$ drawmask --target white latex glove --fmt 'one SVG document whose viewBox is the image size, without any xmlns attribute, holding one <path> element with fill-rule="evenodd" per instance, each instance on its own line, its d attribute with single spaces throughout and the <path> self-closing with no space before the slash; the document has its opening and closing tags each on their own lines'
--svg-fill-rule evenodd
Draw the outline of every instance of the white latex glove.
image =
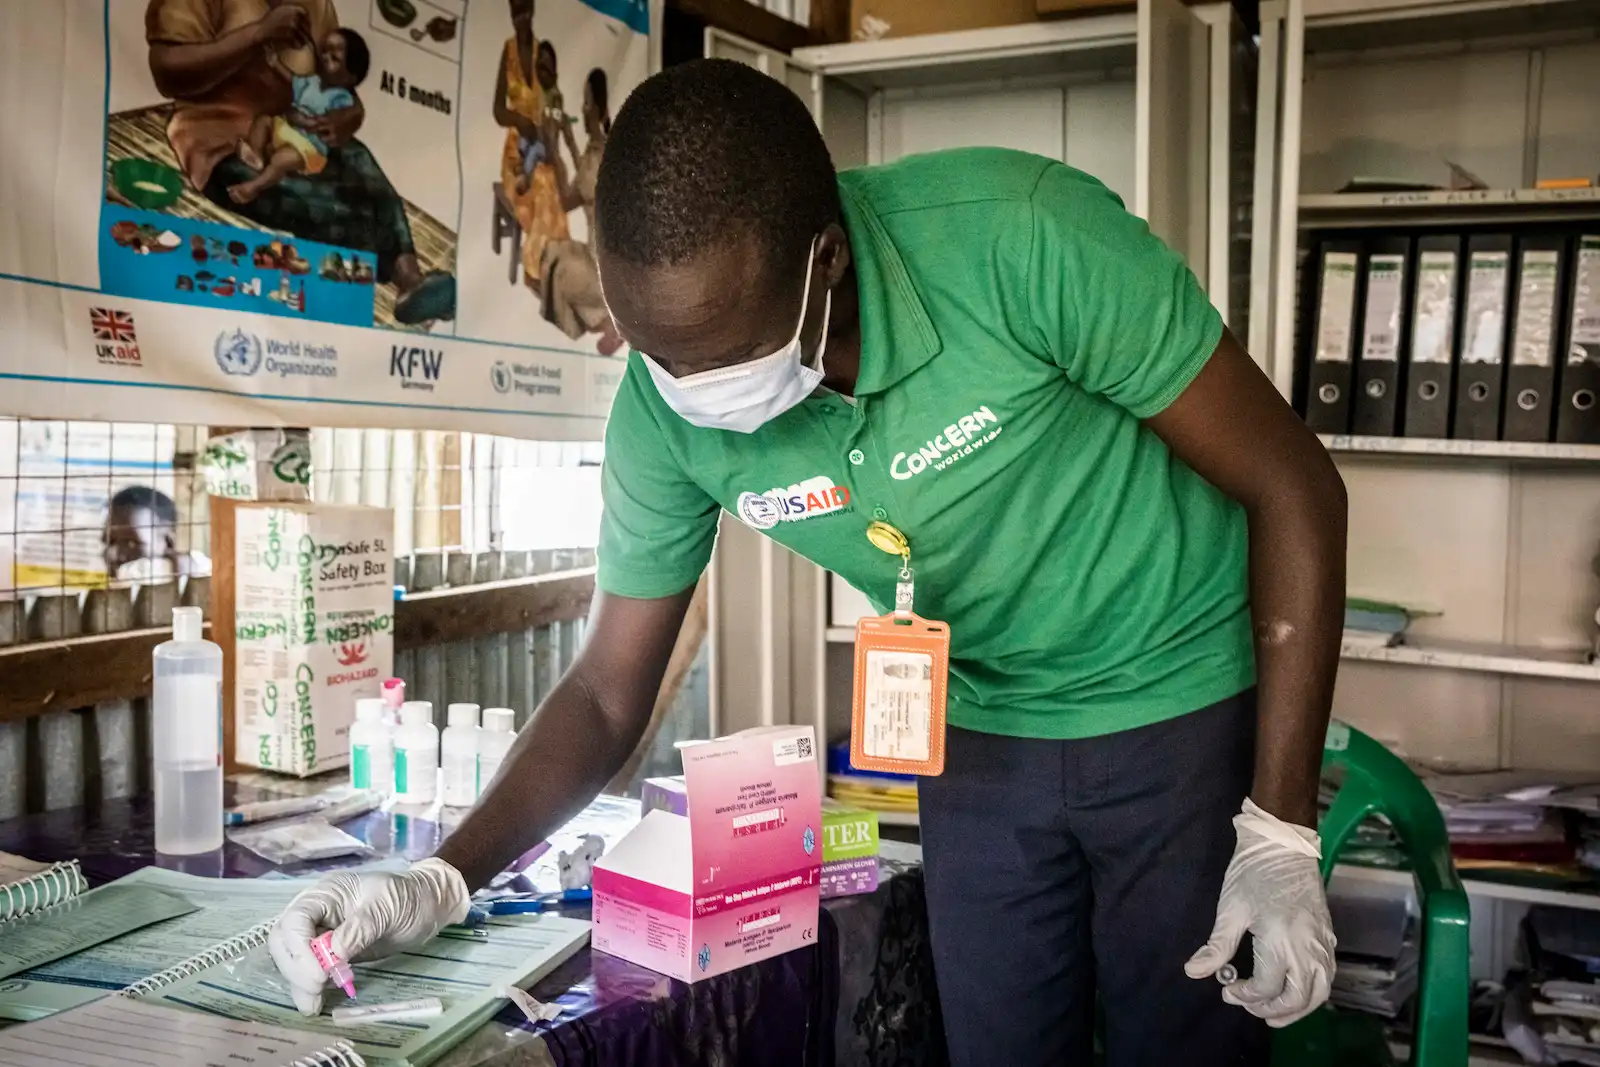
<svg viewBox="0 0 1600 1067">
<path fill-rule="evenodd" d="M 1277 819 L 1246 798 L 1241 813 L 1233 818 L 1238 841 L 1221 890 L 1215 926 L 1208 942 L 1184 966 L 1189 978 L 1210 980 L 1233 957 L 1246 930 L 1253 936 L 1253 974 L 1224 986 L 1221 995 L 1226 1002 L 1240 1006 L 1275 1027 L 1284 1027 L 1307 1015 L 1328 1000 L 1335 968 L 1334 951 L 1336 944 L 1319 868 L 1320 844 L 1316 831 Z"/>
<path fill-rule="evenodd" d="M 465 919 L 471 895 L 460 873 L 444 860 L 429 857 L 401 873 L 335 873 L 294 898 L 274 925 L 267 942 L 275 964 L 290 985 L 297 1008 L 306 1016 L 320 1013 L 327 978 L 310 949 L 310 941 L 327 929 L 333 929 L 332 948 L 347 963 L 382 958 L 417 946 L 436 935 L 445 926 Z"/>
</svg>

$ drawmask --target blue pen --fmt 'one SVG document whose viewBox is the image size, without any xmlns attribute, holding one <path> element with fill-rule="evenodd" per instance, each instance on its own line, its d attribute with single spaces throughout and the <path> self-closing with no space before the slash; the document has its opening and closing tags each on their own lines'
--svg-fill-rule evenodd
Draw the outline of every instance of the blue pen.
<svg viewBox="0 0 1600 1067">
<path fill-rule="evenodd" d="M 562 904 L 588 901 L 592 900 L 592 892 L 589 888 L 568 890 L 532 899 L 504 899 L 493 901 L 488 904 L 488 909 L 491 915 L 508 915 L 537 913 L 559 909 Z"/>
</svg>

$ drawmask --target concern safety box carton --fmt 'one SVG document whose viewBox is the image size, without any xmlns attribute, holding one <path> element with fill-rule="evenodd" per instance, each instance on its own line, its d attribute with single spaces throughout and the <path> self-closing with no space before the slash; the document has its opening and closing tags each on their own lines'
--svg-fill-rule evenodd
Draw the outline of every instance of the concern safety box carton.
<svg viewBox="0 0 1600 1067">
<path fill-rule="evenodd" d="M 237 509 L 235 543 L 235 759 L 241 764 L 303 777 L 349 764 L 349 734 L 356 698 L 380 696 L 380 683 L 393 673 L 394 599 L 391 510 L 377 508 L 310 504 L 240 503 Z"/>
</svg>

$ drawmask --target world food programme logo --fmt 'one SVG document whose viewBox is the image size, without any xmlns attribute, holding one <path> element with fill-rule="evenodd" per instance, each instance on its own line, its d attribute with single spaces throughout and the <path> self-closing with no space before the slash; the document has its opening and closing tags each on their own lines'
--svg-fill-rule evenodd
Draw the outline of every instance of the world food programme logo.
<svg viewBox="0 0 1600 1067">
<path fill-rule="evenodd" d="M 815 834 L 812 827 L 808 826 L 804 831 L 802 841 L 804 850 L 807 855 L 813 854 L 815 844 Z"/>
<path fill-rule="evenodd" d="M 702 972 L 705 972 L 709 967 L 711 952 L 708 944 L 703 944 L 697 954 L 697 963 Z"/>
<path fill-rule="evenodd" d="M 258 338 L 237 328 L 233 331 L 224 331 L 217 336 L 214 346 L 214 355 L 219 368 L 226 374 L 236 376 L 254 376 L 260 368 L 262 361 L 262 346 Z"/>
<path fill-rule="evenodd" d="M 738 499 L 737 506 L 739 517 L 752 528 L 759 530 L 771 529 L 781 521 L 781 515 L 777 504 L 767 496 L 752 492 L 743 492 Z"/>
<path fill-rule="evenodd" d="M 491 383 L 496 392 L 503 394 L 511 392 L 513 382 L 513 378 L 511 370 L 504 361 L 497 361 L 492 365 L 490 373 Z"/>
</svg>

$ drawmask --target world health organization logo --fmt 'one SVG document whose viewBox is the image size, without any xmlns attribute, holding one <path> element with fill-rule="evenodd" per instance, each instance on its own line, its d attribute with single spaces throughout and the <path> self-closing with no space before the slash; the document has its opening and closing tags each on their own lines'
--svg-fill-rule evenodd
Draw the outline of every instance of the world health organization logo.
<svg viewBox="0 0 1600 1067">
<path fill-rule="evenodd" d="M 245 333 L 242 329 L 237 328 L 233 331 L 224 331 L 217 336 L 214 346 L 214 355 L 219 368 L 228 375 L 241 376 L 254 376 L 260 368 L 262 361 L 262 344 L 255 335 Z"/>
<path fill-rule="evenodd" d="M 512 371 L 504 361 L 496 361 L 491 368 L 490 376 L 492 385 L 496 392 L 503 394 L 511 392 L 513 382 Z"/>
</svg>

